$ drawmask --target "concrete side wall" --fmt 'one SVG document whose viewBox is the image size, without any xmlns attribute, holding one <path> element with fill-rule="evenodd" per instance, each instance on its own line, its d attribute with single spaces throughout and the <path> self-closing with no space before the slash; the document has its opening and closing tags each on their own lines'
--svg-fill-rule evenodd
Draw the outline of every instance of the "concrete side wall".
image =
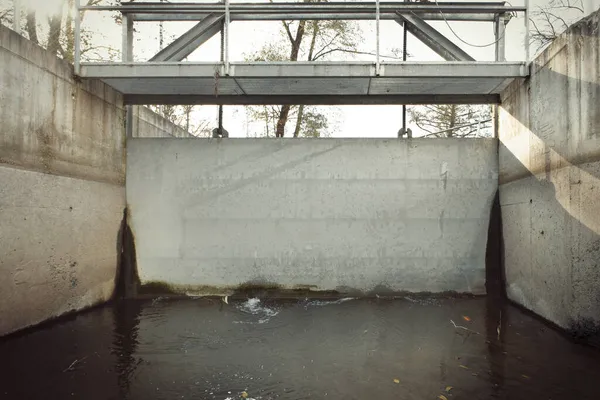
<svg viewBox="0 0 600 400">
<path fill-rule="evenodd" d="M 99 81 L 74 82 L 71 66 L 7 28 L 0 25 L 0 154 L 0 336 L 74 310 L 79 310 L 107 300 L 112 296 L 117 267 L 119 231 L 125 205 L 124 181 L 125 177 L 124 116 L 121 95 Z"/>
<path fill-rule="evenodd" d="M 157 114 L 147 107 L 139 106 L 132 107 L 133 113 L 132 136 L 135 137 L 156 138 L 161 137 L 176 137 L 185 138 L 194 137 L 185 130 L 169 121 L 163 117 Z"/>
<path fill-rule="evenodd" d="M 274 284 L 284 288 L 370 292 L 431 291 L 484 292 L 486 240 L 492 201 L 497 189 L 497 141 L 493 139 L 469 140 L 360 140 L 352 139 L 296 140 L 134 139 L 128 144 L 127 199 L 136 246 L 138 271 L 142 283 L 161 282 L 184 292 L 222 293 L 247 283 Z"/>
<path fill-rule="evenodd" d="M 526 81 L 513 83 L 503 94 L 499 123 L 500 196 L 504 239 L 504 258 L 508 297 L 561 326 L 579 333 L 593 331 L 595 325 L 600 324 L 600 199 L 600 15 L 598 12 L 570 28 L 568 32 L 553 43 L 532 65 L 532 77 Z"/>
<path fill-rule="evenodd" d="M 109 299 L 113 293 L 119 250 L 119 227 L 123 217 L 124 199 L 124 187 L 104 183 L 52 175 L 0 166 L 0 260 L 0 335 L 20 329 L 73 310 L 79 310 Z"/>
<path fill-rule="evenodd" d="M 125 174 L 124 131 L 124 114 L 121 95 L 100 81 L 87 80 L 75 83 L 71 66 L 2 25 L 0 29 L 0 112 L 0 163 L 35 171 L 123 185 Z"/>
<path fill-rule="evenodd" d="M 74 80 L 72 67 L 4 26 L 0 27 L 0 336 L 57 316 L 108 300 L 113 293 L 120 249 L 120 230 L 125 204 L 125 121 L 121 95 L 101 82 L 90 80 L 79 82 Z M 137 116 L 137 133 L 141 136 L 185 136 L 183 131 L 149 110 L 143 109 Z"/>
</svg>

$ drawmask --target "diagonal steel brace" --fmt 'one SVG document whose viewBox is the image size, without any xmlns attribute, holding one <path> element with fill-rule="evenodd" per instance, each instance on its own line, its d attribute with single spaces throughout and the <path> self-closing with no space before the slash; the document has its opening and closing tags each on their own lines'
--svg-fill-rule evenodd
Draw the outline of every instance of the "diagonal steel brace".
<svg viewBox="0 0 600 400">
<path fill-rule="evenodd" d="M 414 14 L 404 13 L 396 12 L 399 18 L 395 21 L 402 25 L 405 23 L 408 31 L 443 58 L 447 61 L 475 61 L 472 57 L 422 19 Z"/>
<path fill-rule="evenodd" d="M 149 61 L 155 62 L 166 61 L 181 61 L 221 30 L 224 14 L 219 14 L 215 13 L 209 15 L 162 50 L 152 57 Z"/>
</svg>

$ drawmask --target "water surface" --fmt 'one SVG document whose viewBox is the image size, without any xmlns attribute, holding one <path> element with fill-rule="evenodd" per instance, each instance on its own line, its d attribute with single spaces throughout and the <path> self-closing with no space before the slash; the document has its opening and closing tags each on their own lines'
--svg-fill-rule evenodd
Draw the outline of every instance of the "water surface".
<svg viewBox="0 0 600 400">
<path fill-rule="evenodd" d="M 597 351 L 571 342 L 548 326 L 508 305 L 492 304 L 490 299 L 403 299 L 271 302 L 254 299 L 227 303 L 208 299 L 135 301 L 122 302 L 80 314 L 72 318 L 0 342 L 2 369 L 0 376 L 0 397 L 11 399 L 239 399 L 246 397 L 250 399 L 439 399 L 441 395 L 449 399 L 598 399 L 600 392 L 600 357 Z"/>
</svg>

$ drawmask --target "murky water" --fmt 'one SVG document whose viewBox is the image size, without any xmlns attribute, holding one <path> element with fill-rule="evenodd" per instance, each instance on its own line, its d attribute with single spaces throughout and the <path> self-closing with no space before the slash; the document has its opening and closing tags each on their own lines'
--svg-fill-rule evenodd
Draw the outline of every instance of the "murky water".
<svg viewBox="0 0 600 400">
<path fill-rule="evenodd" d="M 600 354 L 595 350 L 572 343 L 558 333 L 511 306 L 493 305 L 489 299 L 417 299 L 399 300 L 370 300 L 306 301 L 279 303 L 262 302 L 257 299 L 227 304 L 206 300 L 173 300 L 133 301 L 94 310 L 32 332 L 0 342 L 0 397 L 14 399 L 255 399 L 444 399 L 532 399 L 598 399 L 600 392 Z"/>
</svg>

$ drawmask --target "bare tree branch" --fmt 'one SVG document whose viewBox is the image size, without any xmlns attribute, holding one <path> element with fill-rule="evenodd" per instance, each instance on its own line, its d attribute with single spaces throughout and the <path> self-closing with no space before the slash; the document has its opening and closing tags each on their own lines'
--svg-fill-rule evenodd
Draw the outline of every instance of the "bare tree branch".
<svg viewBox="0 0 600 400">
<path fill-rule="evenodd" d="M 341 52 L 355 54 L 366 55 L 370 55 L 374 56 L 377 54 L 370 52 L 366 52 L 355 50 L 340 48 L 334 48 L 317 55 L 311 60 L 314 61 L 326 55 L 336 52 Z M 395 59 L 400 60 L 403 58 L 401 57 L 386 55 L 380 55 L 382 54 L 378 55 L 383 58 Z"/>
<path fill-rule="evenodd" d="M 582 0 L 551 0 L 546 6 L 538 6 L 536 11 L 532 15 L 531 21 L 533 28 L 531 39 L 531 43 L 538 43 L 538 50 L 554 40 L 565 30 L 568 29 L 569 25 L 575 18 L 584 13 L 584 9 Z M 573 15 L 574 11 L 577 15 Z"/>
<path fill-rule="evenodd" d="M 339 31 L 337 34 L 333 36 L 330 41 L 319 50 L 316 53 L 313 59 L 314 60 L 318 59 L 318 58 L 322 57 L 322 54 L 321 53 L 331 46 L 339 36 L 340 35 Z"/>
<path fill-rule="evenodd" d="M 290 29 L 289 24 L 284 21 L 280 21 L 282 22 L 289 39 L 290 43 L 294 43 L 294 39 Z"/>
</svg>

